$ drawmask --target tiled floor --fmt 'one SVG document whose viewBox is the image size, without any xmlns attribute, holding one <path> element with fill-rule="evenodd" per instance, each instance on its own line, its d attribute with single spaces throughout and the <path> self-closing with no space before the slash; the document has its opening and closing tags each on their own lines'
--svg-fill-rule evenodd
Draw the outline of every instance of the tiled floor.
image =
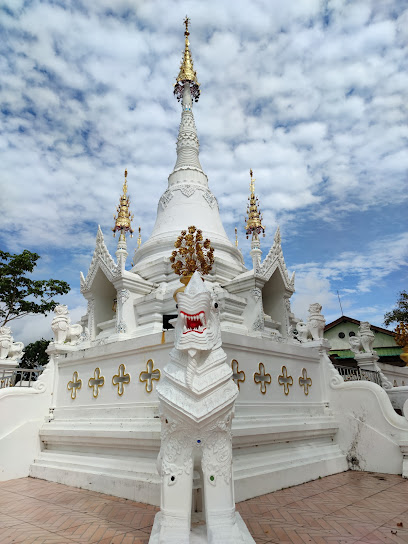
<svg viewBox="0 0 408 544">
<path fill-rule="evenodd" d="M 347 472 L 276 492 L 240 503 L 236 506 L 257 543 L 304 544 L 308 543 L 325 544 L 361 544 L 408 543 L 408 482 L 399 476 L 354 472 Z M 0 544 L 69 544 L 73 543 L 128 544 L 147 544 L 157 508 L 150 506 L 93 492 L 35 479 L 26 478 L 0 483 Z"/>
</svg>

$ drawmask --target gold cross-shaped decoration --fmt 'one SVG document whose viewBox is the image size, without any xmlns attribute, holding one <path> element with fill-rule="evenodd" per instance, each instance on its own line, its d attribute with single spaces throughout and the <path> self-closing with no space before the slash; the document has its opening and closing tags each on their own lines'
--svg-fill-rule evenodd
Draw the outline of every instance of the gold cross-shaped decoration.
<svg viewBox="0 0 408 544">
<path fill-rule="evenodd" d="M 231 363 L 231 367 L 233 372 L 232 378 L 235 383 L 238 387 L 239 390 L 240 388 L 240 382 L 245 382 L 245 375 L 244 371 L 240 370 L 239 369 L 239 364 L 237 360 L 233 359 Z"/>
<path fill-rule="evenodd" d="M 255 373 L 254 376 L 254 381 L 256 384 L 260 384 L 260 390 L 262 394 L 265 394 L 267 389 L 267 384 L 271 384 L 271 376 L 269 373 L 265 374 L 265 369 L 264 365 L 261 361 L 259 364 L 259 373 Z"/>
<path fill-rule="evenodd" d="M 76 399 L 77 390 L 80 390 L 82 386 L 82 380 L 78 378 L 78 373 L 76 370 L 73 374 L 73 378 L 71 382 L 70 380 L 67 385 L 67 389 L 72 392 L 71 393 L 71 398 L 72 400 Z"/>
<path fill-rule="evenodd" d="M 118 396 L 122 396 L 124 392 L 124 386 L 125 384 L 129 384 L 131 380 L 131 378 L 129 374 L 125 374 L 125 366 L 124 364 L 120 364 L 118 368 L 118 374 L 113 376 L 112 379 L 112 383 L 113 385 L 117 385 L 118 389 Z"/>
<path fill-rule="evenodd" d="M 299 379 L 299 385 L 304 388 L 304 391 L 305 395 L 308 395 L 309 389 L 312 385 L 312 380 L 311 378 L 307 376 L 307 371 L 304 367 L 302 370 L 302 375 Z"/>
<path fill-rule="evenodd" d="M 289 387 L 293 385 L 293 380 L 292 376 L 288 376 L 287 374 L 287 370 L 286 366 L 282 366 L 282 373 L 283 374 L 278 377 L 278 382 L 279 384 L 284 386 L 284 391 L 285 395 L 289 395 Z"/>
<path fill-rule="evenodd" d="M 100 371 L 99 367 L 97 367 L 94 372 L 94 376 L 88 380 L 88 386 L 93 389 L 93 397 L 97 399 L 99 392 L 99 387 L 103 387 L 103 386 L 105 382 L 105 378 L 104 377 L 100 375 Z"/>
<path fill-rule="evenodd" d="M 148 359 L 146 366 L 146 371 L 142 371 L 139 376 L 140 382 L 145 382 L 145 388 L 147 393 L 151 393 L 153 390 L 153 385 L 152 381 L 154 380 L 159 381 L 161 374 L 159 369 L 154 369 L 154 363 L 152 359 Z"/>
</svg>

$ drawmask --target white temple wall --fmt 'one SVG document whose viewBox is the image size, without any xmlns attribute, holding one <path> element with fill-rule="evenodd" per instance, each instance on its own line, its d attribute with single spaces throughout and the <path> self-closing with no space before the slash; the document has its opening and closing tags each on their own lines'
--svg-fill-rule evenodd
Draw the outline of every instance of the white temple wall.
<svg viewBox="0 0 408 544">
<path fill-rule="evenodd" d="M 54 419 L 43 426 L 40 431 L 42 450 L 30 469 L 30 475 L 155 504 L 159 503 L 159 478 L 156 467 L 156 459 L 160 444 L 160 423 L 155 389 L 158 382 L 153 380 L 151 394 L 146 389 L 147 382 L 140 382 L 140 373 L 147 370 L 148 360 L 154 361 L 154 370 L 164 368 L 173 344 L 174 331 L 168 331 L 162 344 L 162 333 L 95 346 L 89 349 L 72 351 L 58 358 L 58 381 Z M 240 387 L 233 426 L 234 476 L 237 501 L 322 476 L 346 470 L 347 464 L 334 439 L 339 426 L 327 406 L 325 390 L 318 351 L 300 346 L 240 335 L 223 331 L 222 336 L 228 364 L 233 363 Z M 120 364 L 125 364 L 124 374 L 131 380 L 124 387 L 123 395 L 118 395 L 118 386 L 112 384 L 112 377 L 119 375 Z M 104 385 L 94 392 L 88 381 L 104 376 Z M 81 388 L 72 394 L 72 384 L 82 379 Z M 308 385 L 300 385 L 299 378 L 308 380 Z M 268 381 L 255 383 L 265 374 Z"/>
</svg>

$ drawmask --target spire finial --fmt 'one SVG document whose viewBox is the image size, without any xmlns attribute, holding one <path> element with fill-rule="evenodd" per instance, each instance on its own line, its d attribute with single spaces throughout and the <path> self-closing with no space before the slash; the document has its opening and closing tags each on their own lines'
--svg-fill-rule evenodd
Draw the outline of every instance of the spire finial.
<svg viewBox="0 0 408 544">
<path fill-rule="evenodd" d="M 129 210 L 130 200 L 127 196 L 127 168 L 124 173 L 125 178 L 123 186 L 123 193 L 119 200 L 119 204 L 117 207 L 117 216 L 114 215 L 115 225 L 112 230 L 115 237 L 116 231 L 120 231 L 120 240 L 125 240 L 125 233 L 129 232 L 132 238 L 134 230 L 131 227 L 131 221 L 134 219 Z"/>
<path fill-rule="evenodd" d="M 183 22 L 184 22 L 186 28 L 185 32 L 185 36 L 189 36 L 188 25 L 189 25 L 191 21 L 188 17 L 187 14 L 186 16 Z"/>
<path fill-rule="evenodd" d="M 237 227 L 235 227 L 235 246 L 238 247 L 238 240 Z"/>
<path fill-rule="evenodd" d="M 262 224 L 262 216 L 261 211 L 258 204 L 258 199 L 255 195 L 255 178 L 253 178 L 253 172 L 250 168 L 250 197 L 248 198 L 249 202 L 247 209 L 248 218 L 246 218 L 246 235 L 247 239 L 251 233 L 253 239 L 258 238 L 258 234 L 262 232 L 265 237 L 265 228 Z"/>
<path fill-rule="evenodd" d="M 197 102 L 200 95 L 199 83 L 198 83 L 189 46 L 190 45 L 188 37 L 189 37 L 190 33 L 188 28 L 191 20 L 186 16 L 183 22 L 184 22 L 186 28 L 184 33 L 185 37 L 185 47 L 179 73 L 177 77 L 175 86 L 174 87 L 174 94 L 180 102 L 183 96 L 184 87 L 187 83 L 189 85 L 192 98 Z"/>
</svg>

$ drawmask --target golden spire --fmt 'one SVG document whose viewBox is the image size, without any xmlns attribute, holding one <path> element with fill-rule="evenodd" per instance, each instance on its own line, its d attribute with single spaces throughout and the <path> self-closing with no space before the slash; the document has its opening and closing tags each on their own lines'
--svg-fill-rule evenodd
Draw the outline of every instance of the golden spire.
<svg viewBox="0 0 408 544">
<path fill-rule="evenodd" d="M 199 84 L 197 80 L 196 72 L 194 69 L 191 53 L 189 47 L 190 43 L 188 38 L 190 34 L 188 28 L 190 20 L 186 15 L 184 22 L 186 28 L 184 33 L 185 37 L 185 47 L 179 73 L 176 79 L 176 83 L 174 87 L 174 93 L 179 101 L 183 95 L 184 86 L 188 81 L 192 97 L 197 103 L 200 93 Z"/>
<path fill-rule="evenodd" d="M 261 211 L 258 206 L 258 199 L 255 195 L 255 178 L 253 178 L 253 173 L 251 168 L 250 173 L 251 182 L 250 180 L 250 197 L 248 198 L 249 202 L 247 209 L 248 218 L 246 218 L 246 238 L 252 233 L 252 236 L 257 235 L 263 232 L 263 236 L 265 236 L 265 229 L 262 223 L 262 216 Z"/>
<path fill-rule="evenodd" d="M 238 247 L 238 240 L 237 227 L 235 227 L 235 246 Z"/>
<path fill-rule="evenodd" d="M 120 199 L 119 204 L 117 207 L 117 216 L 114 215 L 115 225 L 112 230 L 115 237 L 116 231 L 120 231 L 120 235 L 124 238 L 126 232 L 129 232 L 132 237 L 134 231 L 131 227 L 131 222 L 133 219 L 133 215 L 130 214 L 129 207 L 130 201 L 128 196 L 127 198 L 127 170 L 125 170 L 125 180 L 123 186 L 123 193 Z"/>
</svg>

